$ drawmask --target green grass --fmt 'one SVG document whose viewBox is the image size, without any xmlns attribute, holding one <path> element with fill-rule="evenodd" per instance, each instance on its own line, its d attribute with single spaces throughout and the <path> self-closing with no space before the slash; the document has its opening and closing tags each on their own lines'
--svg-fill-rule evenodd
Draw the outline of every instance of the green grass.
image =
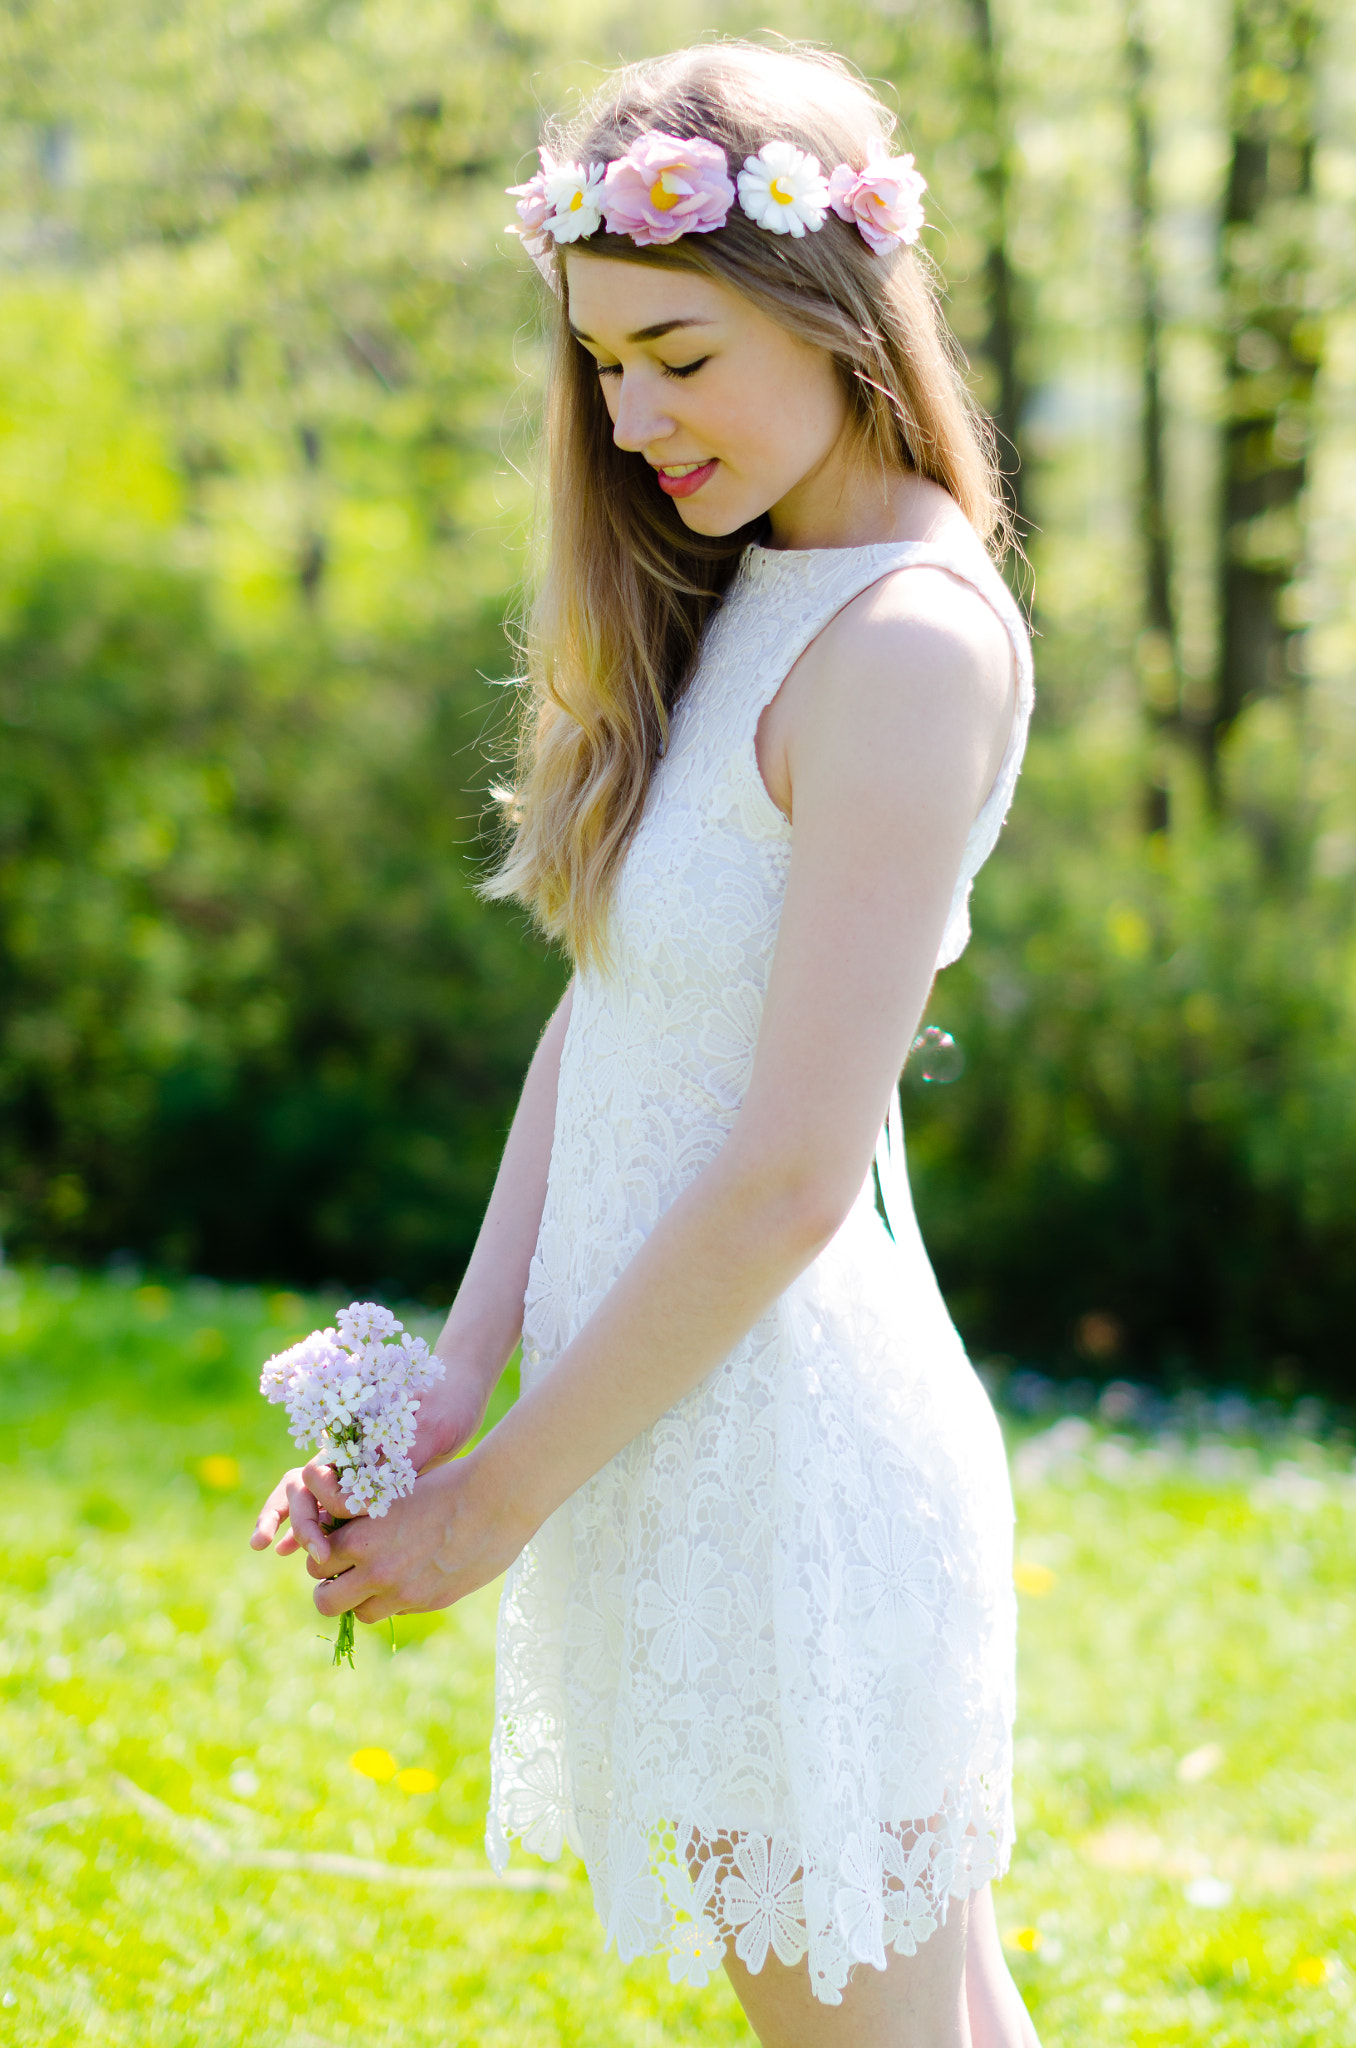
<svg viewBox="0 0 1356 2048">
<path fill-rule="evenodd" d="M 137 1288 L 58 1274 L 0 1277 L 0 1398 L 5 1565 L 0 1648 L 0 2043 L 204 2044 L 204 2048 L 413 2048 L 452 2043 L 605 2048 L 749 2039 L 723 1980 L 699 1995 L 675 1991 L 661 1962 L 622 1967 L 604 1954 L 582 1870 L 567 1858 L 552 1889 L 509 1890 L 483 1882 L 495 1599 L 488 1592 L 447 1616 L 404 1620 L 394 1658 L 382 1633 L 360 1631 L 357 1672 L 332 1670 L 300 1566 L 246 1549 L 251 1512 L 288 1450 L 280 1416 L 253 1391 L 260 1359 L 334 1306 L 242 1290 Z M 1017 1448 L 1023 1626 L 1017 1856 L 998 1903 L 1018 1977 L 1048 2048 L 1205 2044 L 1356 2044 L 1356 1743 L 1356 1595 L 1351 1582 L 1356 1496 L 1349 1453 L 1307 1445 L 1149 1445 L 1064 1425 Z M 425 1793 L 359 1776 L 348 1759 L 365 1745 L 437 1780 Z M 268 1867 L 278 1850 L 358 1860 L 356 1871 Z"/>
</svg>

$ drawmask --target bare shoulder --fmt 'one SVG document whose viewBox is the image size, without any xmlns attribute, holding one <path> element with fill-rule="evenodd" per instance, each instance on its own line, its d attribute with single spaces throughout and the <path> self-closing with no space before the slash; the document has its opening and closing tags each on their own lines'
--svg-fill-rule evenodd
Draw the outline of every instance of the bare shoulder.
<svg viewBox="0 0 1356 2048">
<path fill-rule="evenodd" d="M 872 585 L 831 620 L 815 649 L 821 683 L 834 690 L 834 680 L 876 698 L 881 689 L 917 699 L 951 699 L 955 710 L 985 722 L 1011 718 L 1016 668 L 1008 630 L 992 606 L 973 585 L 939 566 L 901 567 Z"/>
<path fill-rule="evenodd" d="M 950 775 L 953 764 L 967 786 L 978 776 L 981 798 L 996 777 L 1012 728 L 1017 698 L 1017 668 L 1008 628 L 985 596 L 968 580 L 934 564 L 903 565 L 874 582 L 834 616 L 800 657 L 762 718 L 758 736 L 758 761 L 770 794 L 787 816 L 794 816 L 793 786 L 799 775 L 832 761 L 888 776 L 905 759 L 924 774 Z"/>
<path fill-rule="evenodd" d="M 907 758 L 925 772 L 947 773 L 955 761 L 967 783 L 977 775 L 984 793 L 996 775 L 1010 734 L 1016 702 L 1016 665 L 1008 630 L 988 601 L 971 584 L 938 566 L 903 566 L 872 585 L 838 613 L 803 656 L 785 685 L 778 710 L 787 779 L 794 780 L 796 765 L 830 752 L 872 757 L 878 769 Z"/>
</svg>

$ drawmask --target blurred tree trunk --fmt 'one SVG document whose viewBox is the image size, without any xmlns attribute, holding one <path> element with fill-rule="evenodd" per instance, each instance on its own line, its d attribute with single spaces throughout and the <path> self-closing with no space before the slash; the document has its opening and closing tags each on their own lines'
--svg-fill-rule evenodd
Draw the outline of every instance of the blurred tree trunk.
<svg viewBox="0 0 1356 2048">
<path fill-rule="evenodd" d="M 1162 385 L 1163 315 L 1155 239 L 1156 211 L 1153 187 L 1154 134 L 1151 109 L 1153 66 L 1140 0 L 1132 0 L 1126 15 L 1125 46 L 1129 94 L 1132 255 L 1141 351 L 1140 467 L 1138 521 L 1143 547 L 1143 627 L 1136 655 L 1145 714 L 1156 728 L 1181 728 L 1182 717 L 1180 648 L 1173 579 L 1173 549 L 1168 507 L 1164 401 Z M 1145 818 L 1149 830 L 1163 830 L 1169 824 L 1167 783 L 1152 776 L 1145 792 Z"/>
<path fill-rule="evenodd" d="M 1018 285 L 1010 255 L 1011 140 L 1002 62 L 991 0 L 968 0 L 976 64 L 977 129 L 987 138 L 989 153 L 979 172 L 987 203 L 985 270 L 988 320 L 982 349 L 993 370 L 997 387 L 993 416 L 999 437 L 999 456 L 1010 509 L 1020 536 L 1029 530 L 1029 498 L 1021 457 L 1021 427 L 1026 398 L 1019 353 L 1021 322 Z"/>
<path fill-rule="evenodd" d="M 1295 628 L 1284 599 L 1298 571 L 1303 542 L 1300 506 L 1319 344 L 1317 320 L 1306 316 L 1306 284 L 1311 264 L 1309 223 L 1315 129 L 1312 62 L 1317 16 L 1306 0 L 1234 0 L 1230 80 L 1231 157 L 1221 241 L 1221 293 L 1227 358 L 1220 522 L 1220 649 L 1214 700 L 1204 730 L 1206 762 L 1217 792 L 1219 745 L 1248 701 L 1286 687 L 1297 672 L 1291 649 Z"/>
<path fill-rule="evenodd" d="M 315 504 L 310 502 L 306 514 L 297 552 L 297 579 L 303 603 L 311 612 L 317 608 L 329 558 L 327 543 L 318 521 Z M 312 424 L 302 423 L 297 430 L 307 482 L 307 496 L 314 502 L 316 481 L 321 464 L 321 441 L 319 432 Z"/>
</svg>

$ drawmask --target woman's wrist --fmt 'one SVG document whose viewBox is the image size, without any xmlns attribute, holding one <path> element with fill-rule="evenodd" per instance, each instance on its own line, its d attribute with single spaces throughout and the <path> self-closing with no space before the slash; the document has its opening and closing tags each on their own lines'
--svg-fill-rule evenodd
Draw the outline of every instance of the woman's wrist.
<svg viewBox="0 0 1356 2048">
<path fill-rule="evenodd" d="M 459 1301 L 453 1308 L 433 1348 L 446 1367 L 447 1384 L 456 1379 L 476 1386 L 488 1401 L 519 1340 L 518 1328 L 506 1329 L 502 1316 L 475 1316 L 464 1312 Z"/>
<path fill-rule="evenodd" d="M 548 1497 L 549 1477 L 545 1490 L 532 1484 L 536 1476 L 516 1453 L 511 1432 L 502 1420 L 458 1465 L 478 1514 L 495 1522 L 517 1551 L 532 1538 L 558 1502 Z"/>
<path fill-rule="evenodd" d="M 420 1394 L 420 1467 L 460 1452 L 480 1427 L 503 1368 L 458 1347 L 442 1346 L 435 1352 L 444 1365 L 444 1376 Z"/>
</svg>

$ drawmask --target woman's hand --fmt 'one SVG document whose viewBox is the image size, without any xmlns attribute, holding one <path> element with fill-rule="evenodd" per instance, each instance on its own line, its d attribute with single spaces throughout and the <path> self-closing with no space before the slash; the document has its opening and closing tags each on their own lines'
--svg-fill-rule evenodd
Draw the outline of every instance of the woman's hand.
<svg viewBox="0 0 1356 2048">
<path fill-rule="evenodd" d="M 314 1563 L 327 1567 L 334 1523 L 346 1521 L 351 1516 L 332 1465 L 313 1459 L 306 1466 L 287 1471 L 262 1507 L 250 1540 L 252 1549 L 263 1550 L 276 1540 L 277 1555 L 286 1556 L 304 1547 Z M 420 1473 L 455 1455 L 473 1439 L 482 1424 L 490 1393 L 481 1376 L 447 1360 L 445 1377 L 421 1394 L 417 1429 L 410 1456 Z M 291 1525 L 280 1534 L 283 1523 Z"/>
<path fill-rule="evenodd" d="M 446 1368 L 445 1379 L 422 1393 L 412 1460 L 421 1474 L 458 1454 L 479 1432 L 491 1393 L 519 1338 L 531 1260 L 541 1226 L 553 1140 L 560 1061 L 571 1015 L 572 983 L 558 1006 L 534 1055 L 475 1250 L 436 1349 Z M 335 1521 L 346 1521 L 349 1513 L 330 1465 L 314 1461 L 286 1473 L 262 1507 L 250 1540 L 257 1551 L 275 1544 L 281 1556 L 305 1547 L 314 1565 L 329 1569 Z"/>
<path fill-rule="evenodd" d="M 307 1571 L 322 1582 L 314 1594 L 318 1612 L 331 1618 L 351 1609 L 359 1621 L 371 1623 L 399 1613 L 431 1611 L 447 1607 L 500 1575 L 515 1559 L 534 1530 L 516 1520 L 501 1491 L 492 1488 L 477 1451 L 462 1459 L 434 1466 L 419 1478 L 411 1495 L 393 1503 L 384 1518 L 356 1517 L 326 1537 L 327 1557 L 318 1560 L 313 1550 Z"/>
</svg>

